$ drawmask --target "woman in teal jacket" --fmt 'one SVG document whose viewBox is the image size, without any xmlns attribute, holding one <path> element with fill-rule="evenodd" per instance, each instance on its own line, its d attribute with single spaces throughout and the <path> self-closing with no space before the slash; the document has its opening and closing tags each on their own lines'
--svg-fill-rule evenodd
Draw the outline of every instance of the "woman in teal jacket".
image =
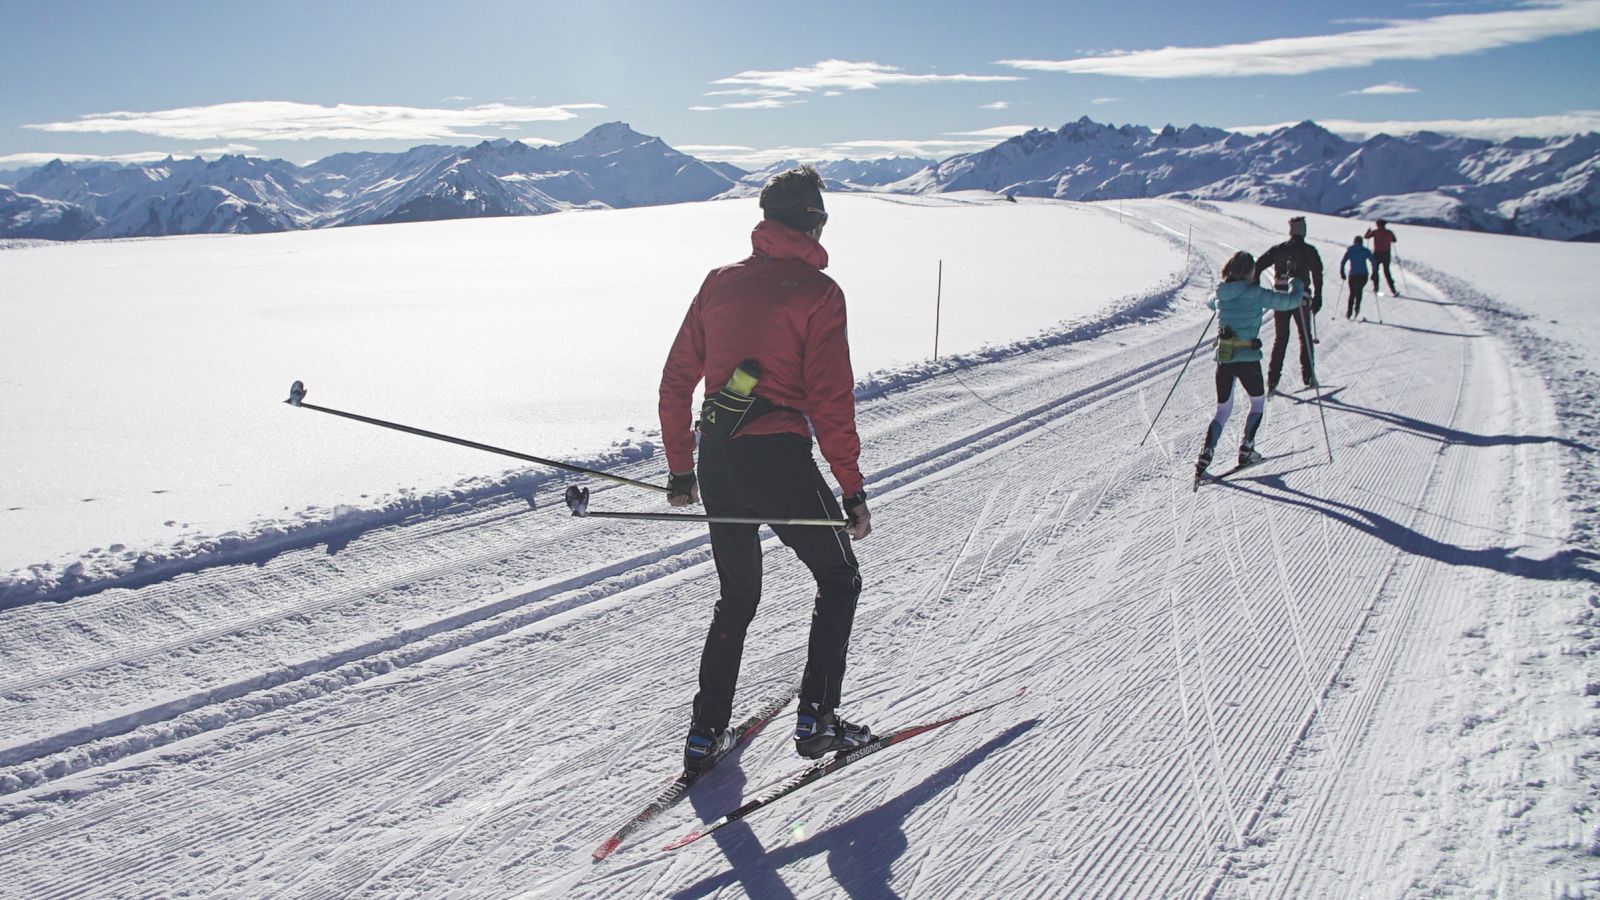
<svg viewBox="0 0 1600 900">
<path fill-rule="evenodd" d="M 1287 290 L 1281 292 L 1259 286 L 1253 280 L 1255 260 L 1248 252 L 1238 251 L 1228 260 L 1222 271 L 1223 283 L 1216 288 L 1216 297 L 1209 305 L 1218 312 L 1220 330 L 1216 345 L 1217 368 L 1215 378 L 1217 397 L 1216 413 L 1206 432 L 1204 445 L 1196 465 L 1196 482 L 1206 473 L 1232 409 L 1233 383 L 1236 379 L 1249 395 L 1251 405 L 1238 457 L 1240 466 L 1260 461 L 1263 457 L 1254 450 L 1255 437 L 1263 415 L 1265 388 L 1260 363 L 1261 359 L 1259 331 L 1265 310 L 1291 311 L 1300 308 L 1305 293 L 1299 278 L 1291 278 Z"/>
</svg>

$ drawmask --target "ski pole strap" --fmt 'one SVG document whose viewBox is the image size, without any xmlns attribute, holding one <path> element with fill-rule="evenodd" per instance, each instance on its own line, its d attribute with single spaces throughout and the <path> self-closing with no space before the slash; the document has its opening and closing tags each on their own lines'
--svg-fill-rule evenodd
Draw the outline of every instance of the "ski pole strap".
<svg viewBox="0 0 1600 900">
<path fill-rule="evenodd" d="M 670 492 L 668 488 L 566 463 L 546 459 L 451 436 L 338 410 L 305 403 L 306 390 L 302 381 L 295 381 L 291 387 L 290 397 L 284 402 L 292 406 L 308 409 L 415 435 L 497 454 L 563 470 L 664 493 Z"/>
</svg>

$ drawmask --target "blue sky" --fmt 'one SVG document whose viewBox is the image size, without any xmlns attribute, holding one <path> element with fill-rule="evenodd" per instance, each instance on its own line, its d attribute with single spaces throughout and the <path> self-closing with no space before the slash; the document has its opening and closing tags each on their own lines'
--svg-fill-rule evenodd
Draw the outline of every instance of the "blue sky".
<svg viewBox="0 0 1600 900">
<path fill-rule="evenodd" d="M 35 165 L 54 157 L 141 159 L 240 152 L 301 163 L 345 150 L 399 150 L 425 143 L 470 144 L 489 136 L 562 143 L 603 122 L 620 120 L 696 155 L 758 167 L 776 159 L 947 155 L 978 149 L 1031 126 L 1055 127 L 1085 115 L 1099 122 L 1256 127 L 1313 119 L 1349 135 L 1425 127 L 1494 138 L 1600 130 L 1600 0 L 1417 2 L 1064 2 L 707 2 L 675 4 L 637 0 L 386 2 L 74 2 L 70 0 L 3 0 L 0 15 L 9 78 L 0 109 L 0 169 Z"/>
</svg>

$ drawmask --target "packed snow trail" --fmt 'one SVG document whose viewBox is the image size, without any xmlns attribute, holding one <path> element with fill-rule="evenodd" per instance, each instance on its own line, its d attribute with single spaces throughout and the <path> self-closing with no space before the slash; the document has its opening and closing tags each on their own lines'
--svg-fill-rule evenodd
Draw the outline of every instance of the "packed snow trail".
<svg viewBox="0 0 1600 900">
<path fill-rule="evenodd" d="M 1385 301 L 1385 326 L 1323 318 L 1318 351 L 1333 464 L 1327 462 L 1317 406 L 1304 397 L 1270 400 L 1258 444 L 1269 455 L 1304 449 L 1191 493 L 1192 460 L 1212 408 L 1210 364 L 1197 358 L 1144 449 L 1135 447 L 1207 314 L 1198 304 L 1231 246 L 1262 249 L 1280 236 L 1222 213 L 1171 203 L 1144 203 L 1129 212 L 1178 234 L 1195 224 L 1196 274 L 1170 318 L 927 380 L 863 404 L 860 418 L 877 528 L 860 547 L 866 584 L 853 641 L 845 711 L 884 729 L 1027 683 L 1027 697 L 897 749 L 671 855 L 652 849 L 796 767 L 783 719 L 706 777 L 687 798 L 598 866 L 589 851 L 676 768 L 700 641 L 717 582 L 696 530 L 563 519 L 552 509 L 503 508 L 466 526 L 431 523 L 365 535 L 338 557 L 270 559 L 257 571 L 211 573 L 119 597 L 138 616 L 198 595 L 234 607 L 243 630 L 193 644 L 192 655 L 238 654 L 269 614 L 335 635 L 338 617 L 376 615 L 418 593 L 444 592 L 492 610 L 455 628 L 433 617 L 414 636 L 213 704 L 200 697 L 195 736 L 68 774 L 108 739 L 67 744 L 29 763 L 38 786 L 0 797 L 0 891 L 28 897 L 967 897 L 1265 898 L 1395 896 L 1426 889 L 1517 896 L 1593 892 L 1583 820 L 1562 804 L 1593 791 L 1557 771 L 1585 721 L 1546 715 L 1575 672 L 1546 611 L 1581 600 L 1596 578 L 1590 562 L 1563 554 L 1562 440 L 1547 390 L 1468 309 L 1413 277 L 1414 299 Z M 811 581 L 772 540 L 763 608 L 750 634 L 736 715 L 791 681 L 802 664 Z M 56 675 L 45 660 L 16 693 L 68 697 L 88 681 L 115 695 L 119 666 L 155 666 L 211 691 L 215 672 L 185 673 L 178 645 L 129 649 L 124 662 Z M 70 634 L 77 600 L 38 627 Z M 92 704 L 64 714 L 42 733 L 66 734 Z M 596 491 L 619 508 L 646 509 L 649 499 Z"/>
</svg>

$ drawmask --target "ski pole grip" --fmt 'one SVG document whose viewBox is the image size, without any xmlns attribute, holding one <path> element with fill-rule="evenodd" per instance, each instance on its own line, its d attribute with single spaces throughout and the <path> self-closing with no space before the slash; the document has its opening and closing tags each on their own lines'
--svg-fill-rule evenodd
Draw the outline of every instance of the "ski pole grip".
<svg viewBox="0 0 1600 900">
<path fill-rule="evenodd" d="M 300 406 L 303 399 L 307 392 L 302 381 L 297 380 L 291 385 L 289 398 L 283 402 L 293 406 Z"/>
<path fill-rule="evenodd" d="M 573 516 L 578 517 L 588 516 L 589 489 L 569 485 L 566 489 L 564 498 Z"/>
</svg>

